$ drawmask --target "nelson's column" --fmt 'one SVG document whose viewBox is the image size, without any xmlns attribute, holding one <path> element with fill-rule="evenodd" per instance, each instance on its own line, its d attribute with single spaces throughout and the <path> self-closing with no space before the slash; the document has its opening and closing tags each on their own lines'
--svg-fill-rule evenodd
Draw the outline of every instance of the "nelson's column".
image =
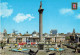
<svg viewBox="0 0 80 55">
<path fill-rule="evenodd" d="M 38 50 L 39 50 L 37 54 L 35 55 L 47 55 L 46 51 L 44 51 L 44 44 L 43 40 L 42 27 L 42 16 L 44 8 L 43 10 L 42 7 L 42 0 L 40 3 L 40 7 L 38 11 L 39 13 L 39 40 L 40 42 L 38 44 Z"/>
<path fill-rule="evenodd" d="M 42 31 L 43 33 L 42 29 L 43 31 L 42 26 L 42 16 L 44 8 L 43 10 L 42 7 L 42 2 L 40 2 L 40 7 L 38 11 L 39 13 L 39 41 L 42 42 L 43 40 L 42 34 L 43 36 Z"/>
</svg>

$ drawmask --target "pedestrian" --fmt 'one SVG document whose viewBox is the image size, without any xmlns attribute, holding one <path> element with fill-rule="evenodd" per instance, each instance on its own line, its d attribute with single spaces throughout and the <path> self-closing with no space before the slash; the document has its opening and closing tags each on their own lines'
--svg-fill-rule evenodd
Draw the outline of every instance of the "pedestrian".
<svg viewBox="0 0 80 55">
<path fill-rule="evenodd" d="M 1 43 L 1 47 L 3 50 L 4 45 L 3 40 Z"/>
</svg>

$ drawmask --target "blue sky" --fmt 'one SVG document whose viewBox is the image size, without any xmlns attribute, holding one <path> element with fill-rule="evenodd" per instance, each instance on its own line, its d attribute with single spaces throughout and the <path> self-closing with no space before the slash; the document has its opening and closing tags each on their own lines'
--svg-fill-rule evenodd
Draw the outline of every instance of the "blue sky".
<svg viewBox="0 0 80 55">
<path fill-rule="evenodd" d="M 31 33 L 35 30 L 35 31 L 39 32 L 39 15 L 38 11 L 40 4 L 40 2 L 41 0 L 0 0 L 1 1 L 0 3 L 1 7 L 0 12 L 0 18 L 1 16 L 0 21 L 1 25 L 0 25 L 1 27 L 0 32 L 3 32 L 4 29 L 8 30 L 7 31 L 7 33 L 12 33 L 14 28 L 16 31 L 17 29 L 18 33 L 22 33 L 22 34 L 26 33 L 27 30 L 30 34 Z M 79 33 L 80 33 L 80 0 L 42 0 L 42 4 L 43 10 L 44 8 L 43 15 L 43 33 L 50 33 L 50 30 L 53 29 L 57 29 L 58 31 L 58 33 L 63 33 L 72 32 L 73 28 L 75 28 L 76 32 Z M 71 7 L 72 2 L 77 2 L 78 4 L 78 9 L 76 10 L 72 10 Z"/>
</svg>

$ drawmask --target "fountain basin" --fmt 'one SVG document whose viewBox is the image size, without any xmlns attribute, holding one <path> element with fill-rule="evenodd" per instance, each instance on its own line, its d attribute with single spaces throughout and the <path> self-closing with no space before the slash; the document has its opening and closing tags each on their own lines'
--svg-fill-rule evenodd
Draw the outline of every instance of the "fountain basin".
<svg viewBox="0 0 80 55">
<path fill-rule="evenodd" d="M 17 52 L 22 51 L 26 51 L 30 49 L 22 49 L 20 50 L 16 49 L 12 49 L 12 51 L 16 51 Z"/>
<path fill-rule="evenodd" d="M 55 50 L 57 49 L 51 48 L 48 49 L 51 50 Z"/>
<path fill-rule="evenodd" d="M 49 50 L 58 51 L 64 51 L 64 49 L 62 48 L 57 49 L 53 48 L 49 48 Z"/>
<path fill-rule="evenodd" d="M 64 51 L 64 49 L 63 48 L 59 48 L 59 51 Z"/>
</svg>

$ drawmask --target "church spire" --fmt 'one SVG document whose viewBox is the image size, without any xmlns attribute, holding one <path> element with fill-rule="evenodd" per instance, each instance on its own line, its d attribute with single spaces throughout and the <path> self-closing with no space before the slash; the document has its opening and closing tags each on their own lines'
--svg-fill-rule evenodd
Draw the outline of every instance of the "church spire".
<svg viewBox="0 0 80 55">
<path fill-rule="evenodd" d="M 75 35 L 75 29 L 73 27 L 73 32 Z"/>
</svg>

